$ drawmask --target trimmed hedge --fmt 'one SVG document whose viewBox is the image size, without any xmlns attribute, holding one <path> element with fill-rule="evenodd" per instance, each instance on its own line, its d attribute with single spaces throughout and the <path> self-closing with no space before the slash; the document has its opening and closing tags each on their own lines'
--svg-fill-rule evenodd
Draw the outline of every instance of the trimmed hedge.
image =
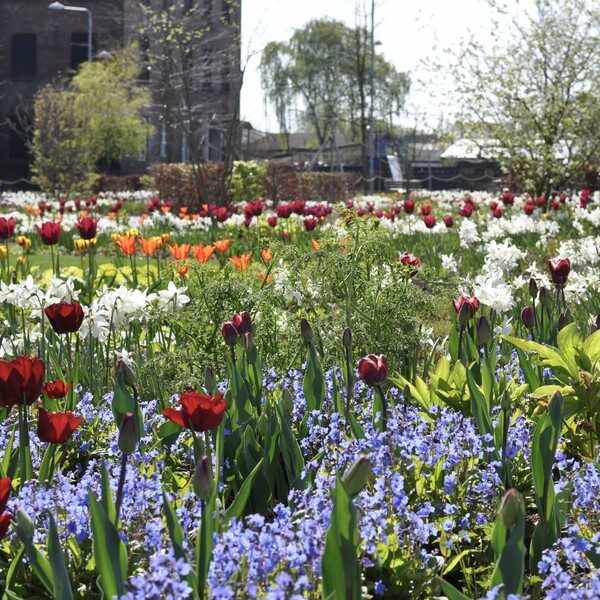
<svg viewBox="0 0 600 600">
<path fill-rule="evenodd" d="M 299 172 L 292 166 L 275 161 L 267 161 L 264 170 L 247 200 L 256 200 L 255 188 L 262 189 L 262 198 L 272 200 L 276 203 L 287 202 L 297 199 L 335 202 L 347 200 L 354 196 L 357 190 L 357 174 L 350 173 Z M 162 199 L 171 201 L 177 206 L 198 206 L 202 203 L 214 203 L 219 196 L 218 190 L 223 176 L 223 163 L 204 163 L 203 168 L 209 193 L 207 198 L 202 198 L 197 186 L 191 165 L 187 163 L 153 164 L 148 170 Z M 232 201 L 231 193 L 227 197 L 228 202 Z"/>
</svg>

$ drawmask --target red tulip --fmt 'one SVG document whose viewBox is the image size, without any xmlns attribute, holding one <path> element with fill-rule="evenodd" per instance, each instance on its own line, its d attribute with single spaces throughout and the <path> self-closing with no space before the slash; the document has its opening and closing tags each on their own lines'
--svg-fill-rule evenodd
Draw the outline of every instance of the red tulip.
<svg viewBox="0 0 600 600">
<path fill-rule="evenodd" d="M 21 356 L 9 362 L 0 360 L 0 406 L 9 407 L 23 403 L 31 405 L 40 397 L 45 370 L 45 363 L 37 357 Z"/>
<path fill-rule="evenodd" d="M 494 218 L 499 218 L 502 216 L 503 212 L 503 210 L 499 208 L 498 208 L 492 211 L 492 213 Z"/>
<path fill-rule="evenodd" d="M 251 317 L 248 311 L 242 311 L 244 312 L 234 314 L 232 321 L 235 327 L 239 334 L 243 335 L 247 333 L 251 332 L 251 328 L 252 324 Z"/>
<path fill-rule="evenodd" d="M 479 305 L 479 301 L 476 297 L 472 297 L 467 295 L 464 295 L 457 299 L 458 300 L 453 300 L 454 307 L 456 311 L 459 316 L 460 320 L 465 322 L 469 320 L 475 314 L 478 309 Z"/>
<path fill-rule="evenodd" d="M 305 231 L 310 231 L 315 229 L 318 222 L 315 218 L 309 218 L 305 220 L 304 221 Z"/>
<path fill-rule="evenodd" d="M 448 215 L 443 217 L 443 221 L 447 228 L 452 228 L 453 226 L 453 217 L 450 215 Z"/>
<path fill-rule="evenodd" d="M 223 418 L 226 406 L 226 404 L 223 394 L 219 393 L 213 397 L 192 391 L 181 394 L 179 399 L 182 409 L 178 410 L 168 407 L 161 414 L 182 427 L 190 428 L 197 432 L 201 432 L 214 429 L 219 426 Z"/>
<path fill-rule="evenodd" d="M 11 489 L 11 481 L 9 477 L 5 477 L 0 480 L 0 513 L 4 512 L 6 508 Z"/>
<path fill-rule="evenodd" d="M 61 226 L 60 222 L 56 221 L 49 221 L 47 222 L 43 222 L 41 226 L 36 224 L 35 226 L 42 240 L 45 245 L 54 245 L 58 243 L 61 236 Z"/>
<path fill-rule="evenodd" d="M 379 384 L 385 380 L 387 376 L 388 366 L 387 356 L 383 355 L 377 355 L 371 354 L 359 360 L 358 368 L 359 374 L 362 380 L 370 386 L 374 386 Z"/>
<path fill-rule="evenodd" d="M 431 213 L 432 207 L 432 206 L 428 204 L 424 204 L 421 208 L 421 213 L 423 216 L 427 216 Z"/>
<path fill-rule="evenodd" d="M 275 227 L 277 224 L 277 218 L 276 216 L 272 216 L 267 219 L 267 221 L 269 226 L 271 227 Z"/>
<path fill-rule="evenodd" d="M 414 212 L 415 204 L 414 200 L 405 200 L 403 203 L 404 210 L 407 214 L 411 214 Z"/>
<path fill-rule="evenodd" d="M 52 327 L 57 334 L 62 334 L 72 332 L 76 332 L 81 326 L 84 316 L 82 305 L 77 302 L 69 303 L 61 302 L 50 305 L 45 309 L 45 313 L 49 320 Z"/>
<path fill-rule="evenodd" d="M 534 310 L 532 306 L 527 306 L 522 309 L 521 314 L 521 320 L 524 326 L 529 329 L 533 329 L 535 326 L 535 314 Z"/>
<path fill-rule="evenodd" d="M 473 206 L 472 202 L 468 202 L 464 201 L 466 202 L 462 209 L 459 210 L 459 215 L 466 218 L 472 217 L 471 216 L 473 212 Z"/>
<path fill-rule="evenodd" d="M 410 276 L 416 275 L 417 271 L 416 267 L 420 266 L 421 260 L 417 257 L 405 251 L 400 257 L 401 264 L 407 267 L 411 267 L 410 272 Z"/>
<path fill-rule="evenodd" d="M 54 399 L 59 399 L 65 397 L 69 390 L 72 386 L 72 382 L 67 383 L 61 380 L 57 380 L 53 382 L 47 382 L 43 387 L 43 391 L 45 395 L 49 398 Z"/>
<path fill-rule="evenodd" d="M 237 342 L 239 338 L 239 334 L 237 329 L 232 321 L 227 321 L 222 325 L 221 333 L 224 339 L 226 344 L 230 346 L 234 346 Z"/>
<path fill-rule="evenodd" d="M 528 201 L 523 205 L 523 210 L 527 215 L 531 215 L 534 211 L 535 210 L 535 206 L 533 202 L 529 201 Z"/>
<path fill-rule="evenodd" d="M 430 229 L 434 227 L 435 225 L 436 220 L 434 215 L 426 215 L 423 220 L 425 224 L 426 227 Z"/>
<path fill-rule="evenodd" d="M 4 239 L 7 240 L 14 236 L 15 229 L 15 222 L 13 217 L 10 217 L 8 220 L 4 217 L 0 217 L 0 239 Z"/>
<path fill-rule="evenodd" d="M 8 513 L 1 516 L 0 517 L 0 540 L 1 540 L 5 537 L 13 517 L 9 514 Z"/>
<path fill-rule="evenodd" d="M 99 219 L 91 217 L 84 217 L 79 220 L 75 225 L 79 231 L 81 238 L 86 239 L 92 239 L 96 237 L 97 231 L 97 226 Z"/>
<path fill-rule="evenodd" d="M 46 442 L 58 444 L 63 444 L 72 434 L 83 421 L 83 417 L 78 417 L 69 411 L 64 413 L 58 412 L 53 413 L 40 408 L 39 411 L 37 433 L 38 437 L 42 442 Z"/>
<path fill-rule="evenodd" d="M 561 285 L 565 284 L 568 280 L 569 275 L 571 266 L 569 258 L 561 259 L 556 258 L 549 260 L 549 267 L 551 272 L 551 276 L 553 281 L 556 285 Z"/>
</svg>

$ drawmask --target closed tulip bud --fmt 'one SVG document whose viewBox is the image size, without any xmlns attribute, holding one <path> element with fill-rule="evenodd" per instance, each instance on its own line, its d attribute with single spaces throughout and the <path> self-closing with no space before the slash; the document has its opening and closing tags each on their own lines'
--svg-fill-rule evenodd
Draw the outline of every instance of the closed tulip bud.
<svg viewBox="0 0 600 600">
<path fill-rule="evenodd" d="M 217 388 L 217 382 L 214 370 L 211 365 L 207 365 L 205 368 L 204 385 L 205 389 L 209 394 L 213 395 Z"/>
<path fill-rule="evenodd" d="M 528 329 L 534 329 L 536 320 L 535 317 L 535 313 L 532 306 L 527 306 L 522 309 L 521 314 L 521 320 L 524 326 Z"/>
<path fill-rule="evenodd" d="M 500 509 L 499 511 L 503 525 L 509 530 L 513 528 L 517 525 L 519 516 L 519 510 L 522 500 L 521 494 L 516 489 L 509 489 L 504 496 L 501 502 Z"/>
<path fill-rule="evenodd" d="M 133 388 L 137 383 L 137 379 L 136 375 L 134 371 L 127 363 L 122 360 L 117 360 L 117 369 L 122 369 L 125 384 Z"/>
<path fill-rule="evenodd" d="M 543 307 L 549 308 L 552 304 L 552 296 L 549 290 L 544 286 L 540 288 L 539 293 L 539 300 Z"/>
<path fill-rule="evenodd" d="M 557 389 L 552 395 L 548 403 L 548 411 L 551 412 L 554 408 L 554 407 L 558 402 L 561 406 L 561 413 L 562 411 L 563 398 L 562 395 Z"/>
<path fill-rule="evenodd" d="M 402 395 L 404 400 L 409 400 L 411 397 L 411 393 L 410 386 L 407 384 L 406 384 L 403 389 L 403 391 Z"/>
<path fill-rule="evenodd" d="M 266 413 L 262 413 L 258 419 L 257 428 L 257 432 L 259 436 L 263 438 L 267 435 L 269 422 L 268 418 Z"/>
<path fill-rule="evenodd" d="M 532 277 L 529 281 L 529 293 L 533 301 L 534 300 L 535 300 L 537 296 L 538 292 L 538 288 L 536 280 Z"/>
<path fill-rule="evenodd" d="M 556 326 L 558 331 L 562 330 L 566 325 L 567 324 L 566 322 L 565 315 L 564 313 L 560 313 L 557 320 Z"/>
<path fill-rule="evenodd" d="M 123 454 L 128 455 L 132 454 L 135 450 L 139 440 L 138 433 L 138 429 L 135 417 L 132 413 L 126 413 L 121 423 L 118 436 L 118 444 L 119 448 Z"/>
<path fill-rule="evenodd" d="M 476 341 L 479 346 L 483 346 L 488 342 L 491 336 L 490 323 L 485 315 L 481 315 L 477 320 L 476 325 Z"/>
<path fill-rule="evenodd" d="M 16 511 L 16 524 L 23 529 L 28 538 L 33 538 L 35 530 L 34 524 L 32 520 L 29 516 L 23 509 L 19 507 Z"/>
<path fill-rule="evenodd" d="M 342 482 L 346 491 L 350 497 L 355 497 L 365 488 L 371 473 L 371 465 L 370 458 L 365 455 L 360 455 L 344 475 Z"/>
<path fill-rule="evenodd" d="M 294 402 L 291 394 L 288 388 L 284 387 L 282 391 L 282 405 L 284 410 L 288 415 L 292 414 L 294 407 Z"/>
<path fill-rule="evenodd" d="M 342 339 L 343 347 L 347 349 L 351 348 L 352 344 L 352 335 L 351 331 L 349 327 L 346 327 L 344 330 L 342 335 Z"/>
<path fill-rule="evenodd" d="M 510 411 L 511 407 L 511 400 L 509 392 L 505 389 L 501 397 L 501 409 L 507 412 Z"/>
<path fill-rule="evenodd" d="M 244 350 L 248 353 L 255 349 L 256 348 L 252 334 L 249 332 L 245 334 L 244 339 Z"/>
<path fill-rule="evenodd" d="M 239 338 L 239 334 L 237 329 L 232 321 L 227 321 L 222 325 L 221 333 L 224 339 L 225 343 L 229 346 L 235 346 Z"/>
<path fill-rule="evenodd" d="M 212 470 L 207 456 L 203 456 L 197 464 L 192 479 L 192 485 L 195 493 L 200 500 L 204 500 L 208 499 L 212 490 L 213 482 Z"/>
<path fill-rule="evenodd" d="M 458 314 L 458 320 L 460 325 L 466 325 L 469 321 L 473 315 L 472 309 L 469 305 L 465 303 L 461 307 Z"/>
<path fill-rule="evenodd" d="M 314 338 L 314 332 L 312 328 L 306 318 L 302 318 L 300 325 L 302 338 L 307 343 L 311 342 Z"/>
</svg>

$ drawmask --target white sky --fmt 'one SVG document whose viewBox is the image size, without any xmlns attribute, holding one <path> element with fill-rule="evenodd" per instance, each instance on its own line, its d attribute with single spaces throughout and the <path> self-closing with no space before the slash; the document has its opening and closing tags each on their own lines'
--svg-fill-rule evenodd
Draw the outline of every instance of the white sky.
<svg viewBox="0 0 600 600">
<path fill-rule="evenodd" d="M 468 39 L 470 32 L 485 36 L 490 27 L 488 7 L 484 0 L 414 0 L 410 2 L 399 0 L 375 0 L 375 39 L 382 44 L 377 49 L 400 70 L 410 72 L 412 81 L 410 103 L 412 116 L 406 118 L 427 122 L 432 125 L 438 122 L 444 110 L 439 100 L 432 101 L 430 91 L 439 89 L 443 68 L 430 73 L 423 63 L 432 64 L 448 56 L 447 49 L 460 47 L 461 41 Z M 268 42 L 288 40 L 295 29 L 300 28 L 310 19 L 328 17 L 343 21 L 354 27 L 356 0 L 243 0 L 242 5 L 242 52 L 248 62 L 242 91 L 241 118 L 251 122 L 256 129 L 278 131 L 278 124 L 271 109 L 266 109 L 259 74 L 260 51 Z M 371 0 L 366 0 L 367 10 L 370 11 Z"/>
</svg>

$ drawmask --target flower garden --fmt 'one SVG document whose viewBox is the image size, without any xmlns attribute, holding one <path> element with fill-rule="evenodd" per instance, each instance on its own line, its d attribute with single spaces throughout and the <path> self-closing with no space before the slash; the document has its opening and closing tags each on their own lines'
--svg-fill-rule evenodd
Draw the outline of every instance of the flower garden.
<svg viewBox="0 0 600 600">
<path fill-rule="evenodd" d="M 227 207 L 185 207 L 145 192 L 66 199 L 27 193 L 3 193 L 0 223 L 0 586 L 7 600 L 34 598 L 450 598 L 600 598 L 600 195 L 584 192 L 553 197 L 451 193 L 367 196 L 337 205 L 298 200 L 279 204 L 254 199 Z"/>
</svg>

